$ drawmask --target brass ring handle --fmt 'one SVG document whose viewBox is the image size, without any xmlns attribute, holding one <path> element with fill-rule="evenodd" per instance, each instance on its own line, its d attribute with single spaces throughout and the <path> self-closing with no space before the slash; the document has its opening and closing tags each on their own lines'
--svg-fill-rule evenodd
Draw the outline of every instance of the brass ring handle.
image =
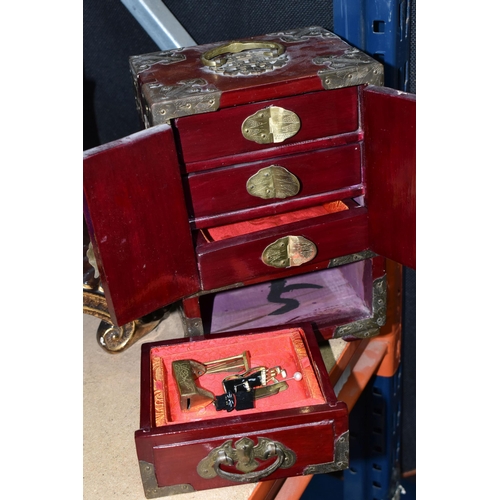
<svg viewBox="0 0 500 500">
<path fill-rule="evenodd" d="M 252 482 L 257 481 L 271 474 L 281 467 L 285 459 L 285 454 L 279 442 L 275 444 L 273 452 L 277 459 L 268 467 L 260 471 L 249 472 L 241 474 L 233 473 L 224 471 L 220 467 L 221 464 L 233 465 L 233 460 L 223 453 L 220 453 L 214 465 L 214 469 L 218 476 L 224 479 L 235 482 Z"/>
<path fill-rule="evenodd" d="M 271 52 L 265 53 L 265 55 L 272 56 L 279 56 L 285 52 L 285 47 L 277 42 L 251 41 L 238 41 L 236 42 L 230 42 L 224 45 L 217 47 L 206 52 L 201 56 L 201 60 L 204 65 L 214 67 L 221 66 L 226 63 L 228 57 L 220 57 L 219 60 L 212 60 L 217 56 L 227 53 L 237 53 L 245 50 L 269 48 L 275 51 L 275 53 Z"/>
<path fill-rule="evenodd" d="M 297 458 L 294 452 L 281 443 L 264 437 L 257 437 L 257 445 L 248 437 L 243 437 L 235 443 L 230 439 L 219 446 L 211 450 L 209 454 L 199 462 L 197 469 L 198 475 L 205 479 L 212 479 L 217 476 L 235 482 L 252 482 L 270 475 L 280 467 L 284 469 L 292 467 L 295 463 Z M 261 464 L 258 460 L 264 461 L 273 457 L 277 457 L 267 468 L 257 471 Z M 242 473 L 235 473 L 224 471 L 219 467 L 222 465 L 233 467 Z"/>
</svg>

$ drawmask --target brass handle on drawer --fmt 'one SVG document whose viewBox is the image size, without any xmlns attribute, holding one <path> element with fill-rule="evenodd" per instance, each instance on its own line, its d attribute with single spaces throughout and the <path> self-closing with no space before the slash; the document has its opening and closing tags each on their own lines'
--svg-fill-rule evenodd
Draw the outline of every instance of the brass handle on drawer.
<svg viewBox="0 0 500 500">
<path fill-rule="evenodd" d="M 243 121 L 241 129 L 244 138 L 251 141 L 261 144 L 279 143 L 297 134 L 300 129 L 301 123 L 299 116 L 292 111 L 276 106 L 271 106 L 258 111 L 249 116 Z"/>
<path fill-rule="evenodd" d="M 249 178 L 246 184 L 247 191 L 250 195 L 264 199 L 270 199 L 277 198 L 282 199 L 294 196 L 300 191 L 300 184 L 299 179 L 285 168 L 278 165 L 272 165 L 260 170 Z"/>
<path fill-rule="evenodd" d="M 278 268 L 286 268 L 299 266 L 314 259 L 317 254 L 317 248 L 314 243 L 301 236 L 287 236 L 279 239 L 265 248 L 261 257 L 262 261 L 268 266 Z"/>
<path fill-rule="evenodd" d="M 259 480 L 271 474 L 279 468 L 289 468 L 295 463 L 296 459 L 295 453 L 280 443 L 267 438 L 259 437 L 257 446 L 250 438 L 245 437 L 236 442 L 233 449 L 232 440 L 227 440 L 220 446 L 214 449 L 198 464 L 197 471 L 202 478 L 209 479 L 213 478 L 217 475 L 232 482 L 251 482 Z M 261 464 L 255 459 L 266 460 L 273 457 L 277 457 L 266 469 L 255 471 Z M 225 471 L 220 468 L 221 465 L 233 466 L 243 474 L 235 473 Z"/>
<path fill-rule="evenodd" d="M 273 50 L 275 52 L 267 52 L 263 55 L 270 56 L 279 56 L 285 52 L 285 47 L 277 42 L 253 41 L 237 41 L 228 43 L 210 50 L 201 55 L 201 60 L 204 65 L 213 67 L 217 66 L 221 66 L 226 63 L 227 58 L 221 57 L 217 60 L 212 59 L 226 53 L 238 53 L 246 50 L 257 49 L 264 49 L 268 48 Z"/>
</svg>

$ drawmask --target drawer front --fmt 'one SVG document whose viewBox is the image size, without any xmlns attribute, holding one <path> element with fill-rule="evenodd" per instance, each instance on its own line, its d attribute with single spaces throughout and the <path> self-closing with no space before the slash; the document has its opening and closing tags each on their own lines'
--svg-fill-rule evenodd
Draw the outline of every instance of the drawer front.
<svg viewBox="0 0 500 500">
<path fill-rule="evenodd" d="M 188 181 L 192 204 L 192 216 L 197 217 L 209 216 L 266 205 L 280 201 L 291 201 L 356 185 L 361 183 L 361 157 L 359 143 L 351 145 L 277 158 L 190 175 Z"/>
<path fill-rule="evenodd" d="M 320 269 L 323 263 L 333 258 L 361 251 L 368 248 L 367 213 L 366 208 L 357 208 L 311 219 L 220 241 L 198 245 L 197 250 L 198 262 L 203 290 L 211 290 L 240 283 L 244 284 L 259 277 L 270 279 L 280 278 L 294 273 L 298 266 L 305 272 Z M 290 261 L 293 267 L 274 267 L 272 253 L 281 244 L 297 249 L 297 255 L 292 255 Z M 263 259 L 263 254 L 266 254 L 267 265 Z M 276 246 L 269 250 L 270 245 Z"/>
<path fill-rule="evenodd" d="M 249 425 L 253 432 L 243 435 L 192 442 L 180 442 L 170 445 L 153 447 L 155 471 L 159 487 L 188 484 L 196 491 L 258 481 L 260 479 L 275 479 L 303 474 L 311 464 L 334 463 L 334 420 L 324 420 L 325 414 L 321 413 L 323 420 L 318 422 L 278 429 L 271 429 L 258 432 L 254 432 L 254 425 Z M 219 450 L 235 462 L 232 466 L 218 463 L 216 457 Z M 274 446 L 280 450 L 277 454 L 271 453 L 267 459 L 262 456 L 266 444 L 270 449 Z"/>
<path fill-rule="evenodd" d="M 337 90 L 318 92 L 287 98 L 268 101 L 221 110 L 217 112 L 179 118 L 176 122 L 183 153 L 184 162 L 187 163 L 261 150 L 279 145 L 291 144 L 355 131 L 358 127 L 358 87 L 349 87 Z M 253 139 L 267 134 L 266 139 L 274 142 L 258 143 Z M 278 108 L 286 110 L 280 119 Z M 259 135 L 251 135 L 253 130 L 259 130 Z M 268 117 L 270 110 L 275 111 L 272 117 Z"/>
</svg>

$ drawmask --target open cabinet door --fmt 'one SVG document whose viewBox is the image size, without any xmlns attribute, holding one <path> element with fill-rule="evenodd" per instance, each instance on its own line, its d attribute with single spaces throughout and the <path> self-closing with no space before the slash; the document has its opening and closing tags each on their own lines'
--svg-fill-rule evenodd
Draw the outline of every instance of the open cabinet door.
<svg viewBox="0 0 500 500">
<path fill-rule="evenodd" d="M 83 180 L 84 194 L 84 212 L 111 318 L 116 325 L 121 326 L 199 290 L 199 280 L 173 135 L 169 125 L 159 125 L 105 145 L 84 152 Z"/>
<path fill-rule="evenodd" d="M 381 255 L 416 270 L 416 98 L 414 94 L 410 94 L 384 87 L 368 86 L 363 89 L 363 100 L 362 107 L 364 126 L 366 193 L 366 204 L 368 208 L 369 228 L 369 236 L 372 250 Z"/>
</svg>

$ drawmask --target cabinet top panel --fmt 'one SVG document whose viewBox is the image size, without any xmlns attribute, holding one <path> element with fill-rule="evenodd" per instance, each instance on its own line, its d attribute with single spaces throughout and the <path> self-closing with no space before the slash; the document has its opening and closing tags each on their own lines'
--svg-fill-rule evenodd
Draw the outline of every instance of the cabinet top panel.
<svg viewBox="0 0 500 500">
<path fill-rule="evenodd" d="M 368 83 L 378 85 L 383 84 L 383 65 L 345 42 L 335 34 L 320 27 L 314 26 L 253 37 L 243 40 L 222 42 L 145 54 L 131 57 L 130 64 L 136 87 L 138 102 L 146 126 L 156 125 L 177 117 L 215 111 L 221 108 L 326 89 L 333 89 Z"/>
</svg>

